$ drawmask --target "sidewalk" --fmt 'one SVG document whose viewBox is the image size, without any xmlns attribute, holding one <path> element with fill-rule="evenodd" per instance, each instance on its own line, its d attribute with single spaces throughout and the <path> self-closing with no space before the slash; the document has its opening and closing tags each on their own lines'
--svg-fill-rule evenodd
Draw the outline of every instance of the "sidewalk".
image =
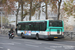
<svg viewBox="0 0 75 50">
<path fill-rule="evenodd" d="M 68 38 L 66 37 L 61 40 L 70 41 L 75 41 L 75 37 L 71 39 L 72 38 Z"/>
</svg>

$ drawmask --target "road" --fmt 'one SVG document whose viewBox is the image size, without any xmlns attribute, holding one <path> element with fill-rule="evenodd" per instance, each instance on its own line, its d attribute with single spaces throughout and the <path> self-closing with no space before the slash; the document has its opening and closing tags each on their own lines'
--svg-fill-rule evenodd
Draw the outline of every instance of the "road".
<svg viewBox="0 0 75 50">
<path fill-rule="evenodd" d="M 0 50 L 75 50 L 75 41 L 71 41 L 57 40 L 51 41 L 45 40 L 41 40 L 31 39 L 29 38 L 23 39 L 19 37 L 15 37 L 14 39 L 10 39 L 6 36 L 4 36 L 0 35 Z"/>
</svg>

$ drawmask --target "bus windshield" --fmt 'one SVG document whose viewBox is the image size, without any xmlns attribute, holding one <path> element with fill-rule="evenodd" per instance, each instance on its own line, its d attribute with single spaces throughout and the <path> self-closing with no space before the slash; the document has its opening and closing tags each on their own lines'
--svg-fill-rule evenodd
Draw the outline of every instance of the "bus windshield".
<svg viewBox="0 0 75 50">
<path fill-rule="evenodd" d="M 49 21 L 49 26 L 52 27 L 63 27 L 62 22 L 63 21 Z"/>
</svg>

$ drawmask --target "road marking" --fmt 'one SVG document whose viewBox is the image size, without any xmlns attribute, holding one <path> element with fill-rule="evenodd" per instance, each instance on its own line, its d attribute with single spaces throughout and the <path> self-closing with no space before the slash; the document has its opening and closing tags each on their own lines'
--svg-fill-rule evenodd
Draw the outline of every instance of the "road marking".
<svg viewBox="0 0 75 50">
<path fill-rule="evenodd" d="M 38 46 L 29 44 L 25 44 L 25 45 L 35 47 L 40 47 Z"/>
<path fill-rule="evenodd" d="M 43 44 L 41 43 L 35 42 L 35 44 Z"/>
<path fill-rule="evenodd" d="M 12 43 L 17 44 L 22 44 L 17 42 L 12 42 Z"/>
<path fill-rule="evenodd" d="M 2 49 L 4 47 L 0 47 Z"/>
<path fill-rule="evenodd" d="M 73 46 L 73 45 L 59 44 L 59 43 L 53 43 L 53 42 L 44 42 L 44 41 L 37 41 L 35 40 L 35 42 L 39 43 L 54 44 L 55 45 Z M 24 40 L 24 39 L 15 39 L 15 40 L 31 41 L 31 42 L 34 42 L 34 40 L 28 40 L 28 39 L 26 39 Z M 75 47 L 75 46 L 74 46 Z"/>
<path fill-rule="evenodd" d="M 6 49 L 9 50 L 11 49 Z"/>
<path fill-rule="evenodd" d="M 45 47 L 45 49 L 53 50 L 57 50 L 55 49 L 53 49 L 51 48 Z"/>
<path fill-rule="evenodd" d="M 8 39 L 6 37 L 0 37 L 1 38 L 3 38 Z"/>
<path fill-rule="evenodd" d="M 31 42 L 24 42 L 27 43 L 33 43 Z"/>
<path fill-rule="evenodd" d="M 36 43 L 32 42 L 24 42 L 26 43 L 30 44 L 28 43 L 37 44 L 41 44 L 43 43 L 34 42 Z"/>
<path fill-rule="evenodd" d="M 0 43 L 1 44 L 12 45 L 14 45 L 14 43 Z"/>
</svg>

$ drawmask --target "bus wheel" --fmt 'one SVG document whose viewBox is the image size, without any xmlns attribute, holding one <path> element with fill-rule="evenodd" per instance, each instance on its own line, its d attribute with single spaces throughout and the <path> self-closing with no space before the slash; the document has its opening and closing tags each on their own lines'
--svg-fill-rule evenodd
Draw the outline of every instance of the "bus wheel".
<svg viewBox="0 0 75 50">
<path fill-rule="evenodd" d="M 36 34 L 36 39 L 39 40 L 39 36 L 40 35 Z"/>
<path fill-rule="evenodd" d="M 25 38 L 23 32 L 21 35 L 22 38 Z"/>
</svg>

